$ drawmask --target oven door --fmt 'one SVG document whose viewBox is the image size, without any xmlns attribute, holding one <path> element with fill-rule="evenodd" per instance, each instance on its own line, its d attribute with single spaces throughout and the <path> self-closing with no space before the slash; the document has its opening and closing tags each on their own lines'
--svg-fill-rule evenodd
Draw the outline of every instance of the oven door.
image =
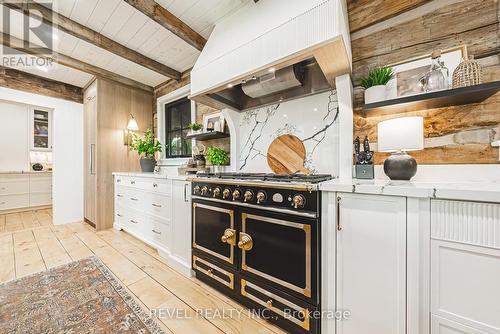
<svg viewBox="0 0 500 334">
<path fill-rule="evenodd" d="M 192 230 L 193 236 L 192 235 L 193 249 L 198 251 L 199 254 L 214 258 L 228 265 L 235 266 L 235 248 L 237 240 L 237 235 L 234 217 L 234 211 L 225 205 L 201 200 L 193 200 L 193 208 L 192 212 L 193 226 Z"/>
<path fill-rule="evenodd" d="M 265 280 L 267 284 L 273 285 L 311 303 L 315 304 L 318 299 L 317 293 L 319 276 L 318 271 L 318 246 L 317 233 L 319 221 L 314 219 L 257 211 L 246 211 L 241 214 L 241 230 L 238 245 L 242 253 L 241 268 L 242 273 L 260 280 Z"/>
</svg>

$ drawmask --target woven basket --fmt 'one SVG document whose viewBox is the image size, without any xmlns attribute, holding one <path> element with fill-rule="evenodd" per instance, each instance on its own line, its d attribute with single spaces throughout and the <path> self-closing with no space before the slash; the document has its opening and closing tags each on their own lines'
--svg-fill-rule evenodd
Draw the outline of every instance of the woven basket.
<svg viewBox="0 0 500 334">
<path fill-rule="evenodd" d="M 453 88 L 457 88 L 480 84 L 482 83 L 482 69 L 472 55 L 470 59 L 465 58 L 462 61 L 454 71 L 453 73 L 452 86 Z"/>
</svg>

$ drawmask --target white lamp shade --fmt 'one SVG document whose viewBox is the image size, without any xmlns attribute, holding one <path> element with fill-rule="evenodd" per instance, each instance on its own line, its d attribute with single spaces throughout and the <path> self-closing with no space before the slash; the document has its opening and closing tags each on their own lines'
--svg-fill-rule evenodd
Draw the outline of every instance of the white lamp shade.
<svg viewBox="0 0 500 334">
<path fill-rule="evenodd" d="M 423 117 L 405 117 L 387 120 L 378 123 L 378 151 L 383 152 L 410 151 L 423 150 L 424 144 Z"/>
<path fill-rule="evenodd" d="M 127 128 L 129 130 L 135 131 L 139 130 L 138 124 L 137 123 L 135 119 L 136 118 L 131 117 L 131 118 L 128 123 Z"/>
</svg>

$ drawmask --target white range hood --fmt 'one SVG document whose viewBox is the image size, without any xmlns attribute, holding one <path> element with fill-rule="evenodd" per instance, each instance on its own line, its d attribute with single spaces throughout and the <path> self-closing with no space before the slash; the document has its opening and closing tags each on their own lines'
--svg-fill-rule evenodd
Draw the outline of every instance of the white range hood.
<svg viewBox="0 0 500 334">
<path fill-rule="evenodd" d="M 319 72 L 324 82 L 319 84 L 324 92 L 325 84 L 335 86 L 335 77 L 351 72 L 351 59 L 347 17 L 344 0 L 260 0 L 259 2 L 249 1 L 245 6 L 226 18 L 216 26 L 191 72 L 191 99 L 219 108 L 227 107 L 236 110 L 242 110 L 258 104 L 270 104 L 276 96 L 253 101 L 243 94 L 241 89 L 231 89 L 244 82 L 258 79 L 262 76 L 295 64 L 299 64 L 310 68 L 312 79 L 305 79 L 310 82 L 305 84 L 304 91 L 297 90 L 279 100 L 295 98 L 297 94 L 310 95 L 318 92 L 315 86 Z"/>
</svg>

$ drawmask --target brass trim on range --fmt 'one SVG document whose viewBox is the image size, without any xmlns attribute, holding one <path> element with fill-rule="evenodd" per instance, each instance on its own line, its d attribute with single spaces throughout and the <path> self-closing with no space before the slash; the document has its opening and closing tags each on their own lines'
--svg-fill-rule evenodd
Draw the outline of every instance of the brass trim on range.
<svg viewBox="0 0 500 334">
<path fill-rule="evenodd" d="M 197 207 L 209 210 L 216 211 L 228 214 L 230 217 L 230 229 L 234 231 L 234 211 L 232 210 L 211 206 L 205 205 L 206 204 L 193 203 L 193 221 L 194 223 L 192 228 L 193 232 L 193 239 L 196 240 L 196 209 Z M 211 250 L 197 244 L 193 241 L 192 247 L 200 250 L 206 253 L 221 259 L 231 264 L 234 264 L 234 248 L 235 246 L 230 243 L 226 243 L 230 248 L 230 256 L 229 258 Z"/>
<path fill-rule="evenodd" d="M 193 269 L 201 272 L 215 280 L 227 286 L 232 290 L 234 290 L 234 274 L 231 273 L 215 265 L 196 256 L 193 256 Z M 195 262 L 199 262 L 213 269 L 214 269 L 228 277 L 230 281 L 228 282 L 225 281 L 219 277 L 213 274 L 212 270 L 211 269 L 207 270 L 197 266 Z"/>
<path fill-rule="evenodd" d="M 312 294 L 311 289 L 311 277 L 312 273 L 311 262 L 311 225 L 292 222 L 271 218 L 250 214 L 242 213 L 242 233 L 246 234 L 247 219 L 251 219 L 300 229 L 305 232 L 305 258 L 306 278 L 305 287 L 300 287 L 253 268 L 247 265 L 246 260 L 246 253 L 245 249 L 242 249 L 242 262 L 241 269 L 260 276 L 266 279 L 279 284 L 294 291 L 298 292 L 310 298 Z"/>
<path fill-rule="evenodd" d="M 284 318 L 290 321 L 308 331 L 310 330 L 310 311 L 291 302 L 266 290 L 243 279 L 241 279 L 241 295 L 251 300 L 280 315 Z M 275 300 L 282 304 L 287 306 L 303 314 L 305 320 L 301 321 L 293 316 L 285 316 L 284 312 L 280 309 L 273 306 L 273 300 Z M 264 301 L 245 290 L 247 286 L 265 295 L 271 299 L 267 301 Z"/>
<path fill-rule="evenodd" d="M 230 185 L 234 185 L 262 187 L 271 187 L 279 189 L 288 189 L 300 191 L 306 191 L 310 192 L 318 190 L 318 186 L 314 184 L 308 184 L 288 182 L 287 183 L 279 182 L 265 181 L 265 184 L 261 181 L 243 180 L 229 180 L 219 179 L 205 178 L 199 177 L 192 180 L 192 182 L 199 183 L 207 183 L 219 185 L 221 184 Z"/>
</svg>

